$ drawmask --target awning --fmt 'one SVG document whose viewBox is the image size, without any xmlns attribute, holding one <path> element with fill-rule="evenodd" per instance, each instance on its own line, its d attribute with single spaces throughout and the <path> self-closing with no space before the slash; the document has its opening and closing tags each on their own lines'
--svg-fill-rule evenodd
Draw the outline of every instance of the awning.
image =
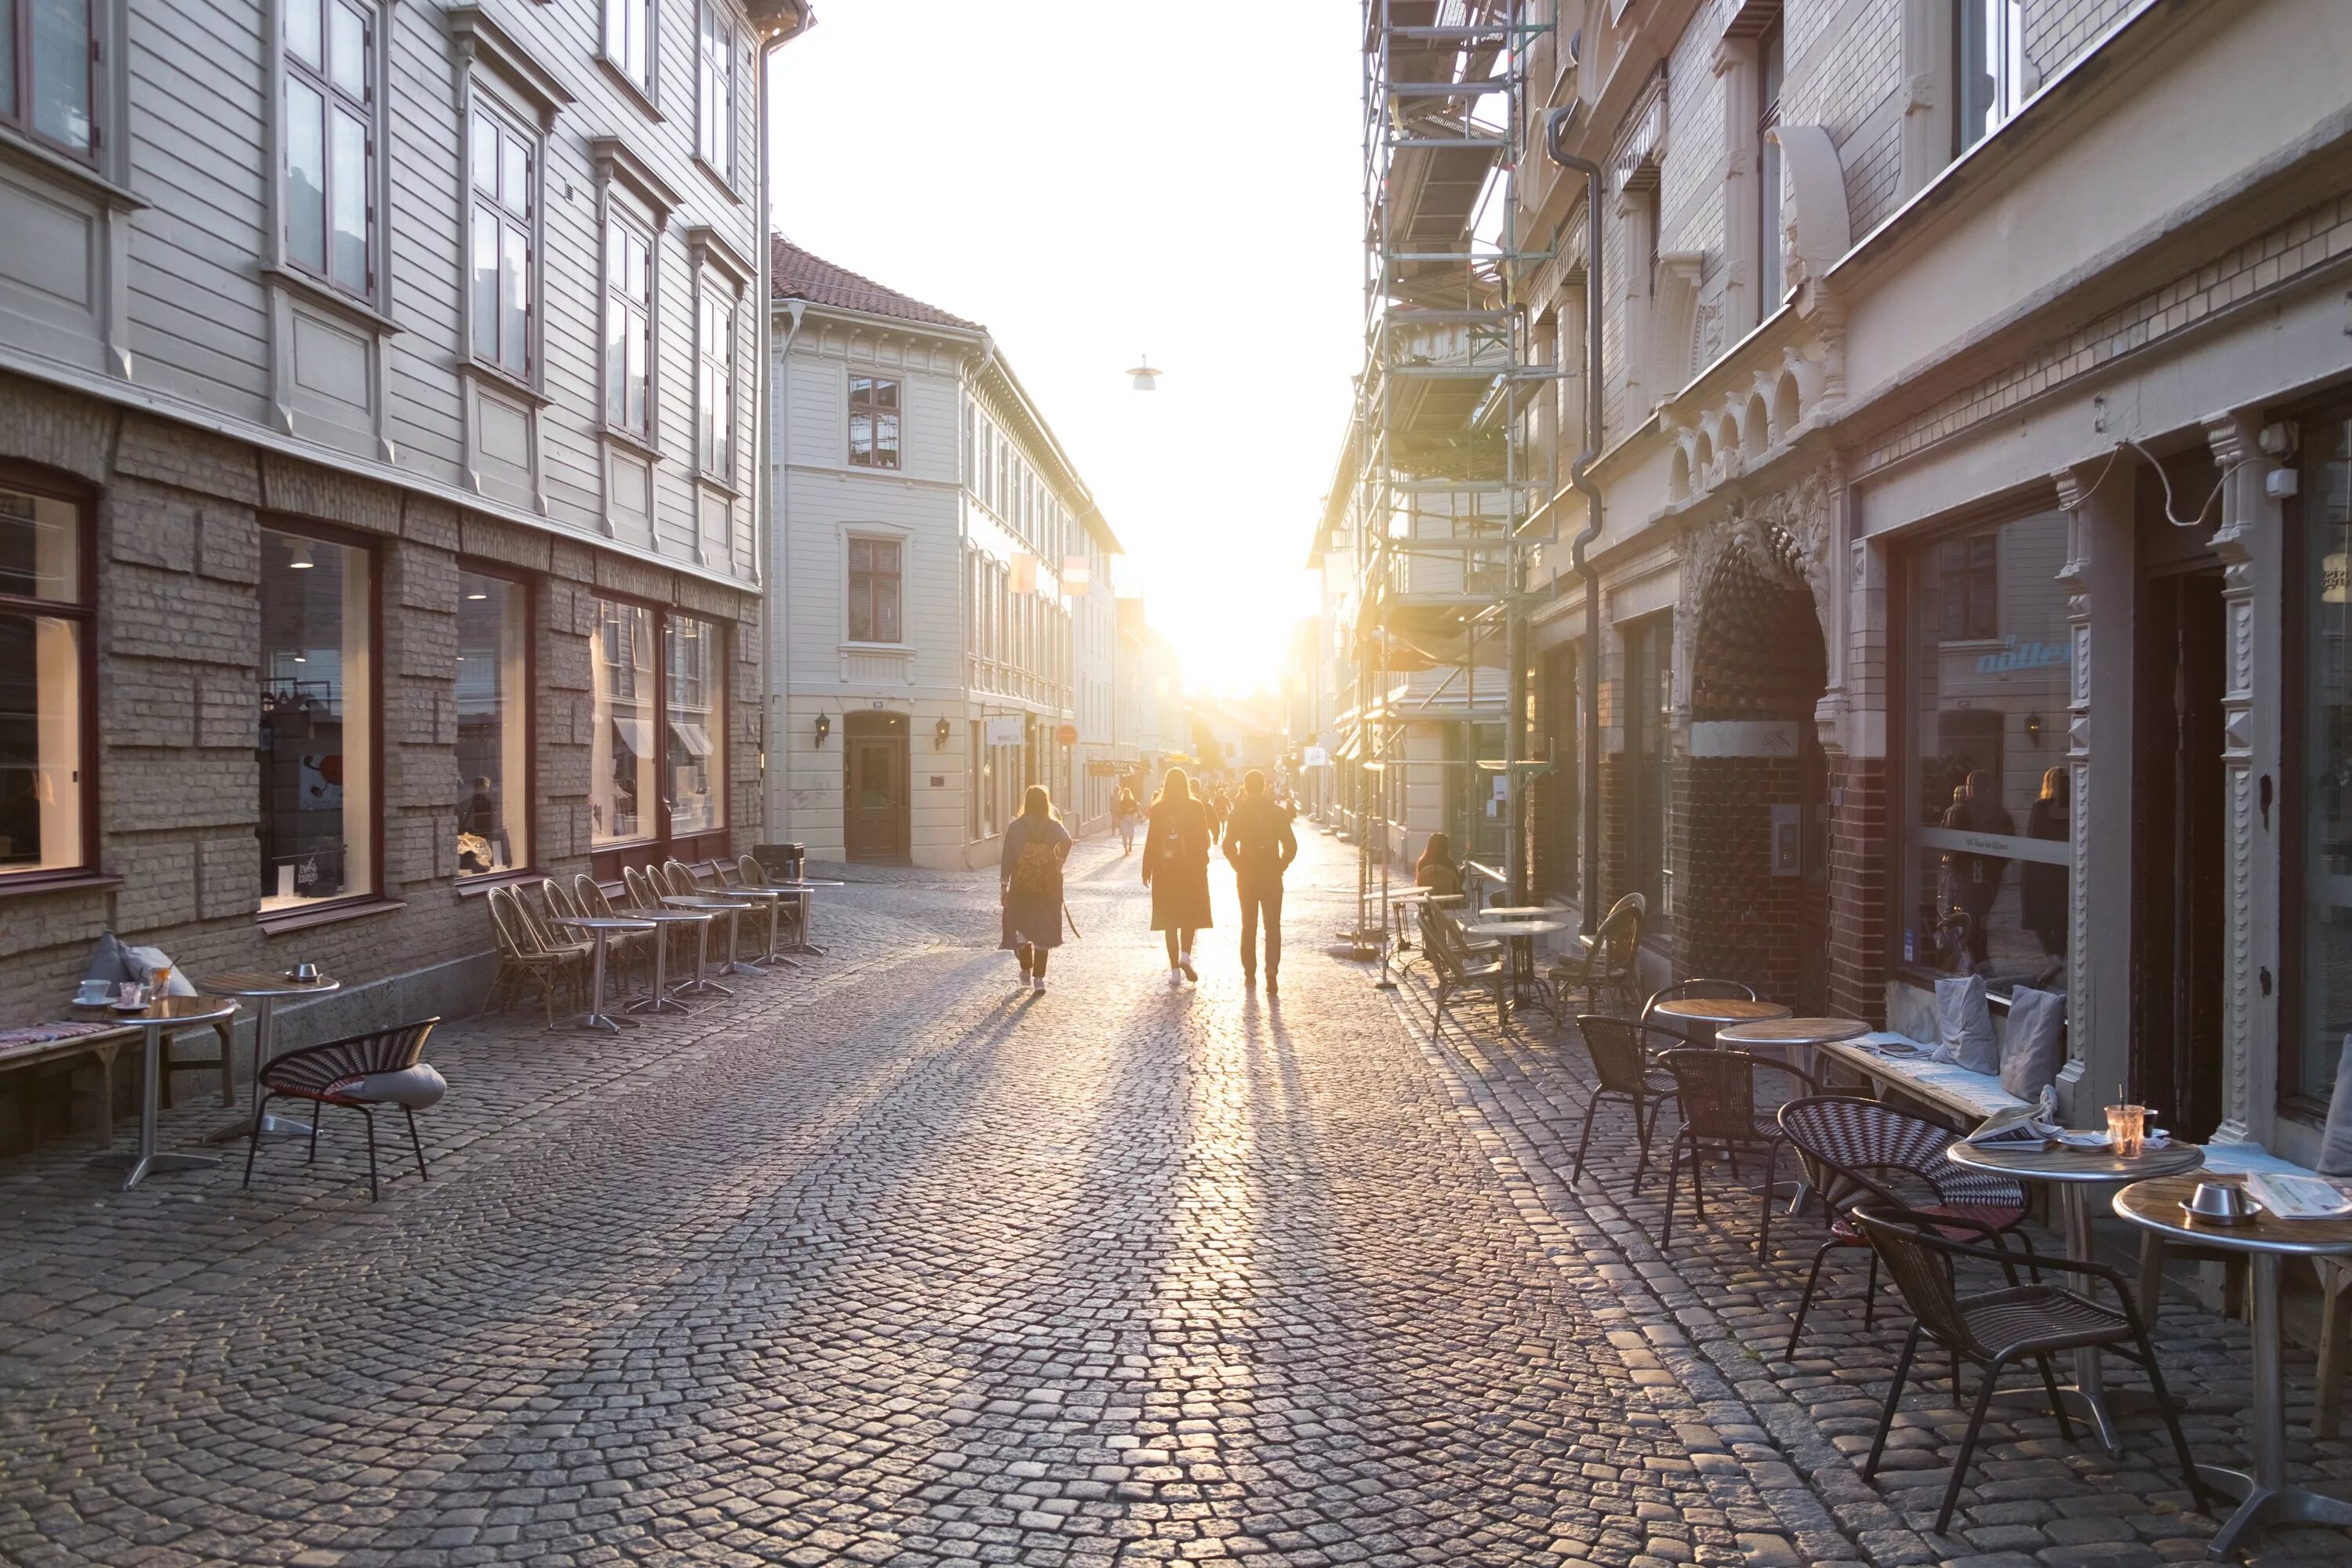
<svg viewBox="0 0 2352 1568">
<path fill-rule="evenodd" d="M 670 727 L 673 733 L 690 754 L 698 758 L 707 758 L 711 754 L 712 747 L 705 729 L 701 724 L 674 721 Z"/>
<path fill-rule="evenodd" d="M 623 746 L 636 756 L 649 758 L 656 755 L 652 727 L 648 721 L 615 717 L 613 721 Z"/>
</svg>

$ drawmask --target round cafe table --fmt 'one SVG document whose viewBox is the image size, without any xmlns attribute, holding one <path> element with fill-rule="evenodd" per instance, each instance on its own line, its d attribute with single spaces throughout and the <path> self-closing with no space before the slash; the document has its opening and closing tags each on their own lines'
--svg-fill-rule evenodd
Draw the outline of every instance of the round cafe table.
<svg viewBox="0 0 2352 1568">
<path fill-rule="evenodd" d="M 1535 973 L 1533 946 L 1536 937 L 1561 932 L 1571 929 L 1566 921 L 1531 918 L 1484 920 L 1463 928 L 1468 934 L 1485 939 L 1507 941 L 1509 944 L 1512 992 L 1530 994 L 1559 1023 L 1556 1004 L 1547 989 L 1541 985 Z"/>
<path fill-rule="evenodd" d="M 1871 1031 L 1868 1024 L 1861 1020 L 1832 1017 L 1784 1017 L 1719 1026 L 1715 1036 L 1717 1045 L 1759 1053 L 1789 1053 L 1783 1058 L 1818 1081 L 1811 1060 L 1815 1047 L 1856 1037 Z M 1804 1060 L 1794 1059 L 1801 1051 Z"/>
<path fill-rule="evenodd" d="M 1673 999 L 1658 1004 L 1649 1017 L 1666 1020 L 1666 1030 L 1699 1046 L 1707 1043 L 1718 1029 L 1727 1026 L 1782 1020 L 1792 1016 L 1792 1009 L 1780 1004 L 1737 998 L 1692 998 Z"/>
<path fill-rule="evenodd" d="M 578 1027 L 618 1033 L 625 1027 L 636 1027 L 639 1021 L 604 1015 L 605 982 L 610 938 L 615 933 L 642 932 L 656 929 L 653 921 L 641 917 L 604 917 L 554 916 L 555 922 L 566 928 L 589 933 L 593 942 L 590 1007 Z"/>
<path fill-rule="evenodd" d="M 249 1094 L 251 1104 L 247 1116 L 224 1125 L 206 1137 L 209 1142 L 227 1142 L 257 1133 L 264 1137 L 310 1135 L 310 1123 L 288 1117 L 259 1114 L 259 1080 L 262 1070 L 276 1058 L 274 1016 L 277 1004 L 283 998 L 327 994 L 341 989 L 341 981 L 323 974 L 310 981 L 295 980 L 286 973 L 231 973 L 207 975 L 195 983 L 205 994 L 253 1000 L 256 1017 L 255 1068 Z"/>
<path fill-rule="evenodd" d="M 1541 919 L 1554 915 L 1558 912 L 1549 906 L 1526 906 L 1487 905 L 1480 912 L 1484 920 L 1524 920 Z"/>
<path fill-rule="evenodd" d="M 2251 1436 L 2254 1459 L 2252 1473 L 2214 1466 L 2199 1466 L 2202 1480 L 2241 1502 L 2210 1542 L 2208 1557 L 2221 1561 L 2237 1548 L 2244 1532 L 2265 1522 L 2352 1526 L 2352 1501 L 2286 1484 L 2284 1455 L 2284 1409 L 2278 1267 L 2283 1257 L 2352 1257 L 2352 1217 L 2283 1221 L 2258 1210 L 2251 1223 L 2225 1227 L 2188 1215 L 2180 1206 L 2199 1183 L 2194 1176 L 2173 1176 L 2128 1185 L 2112 1199 L 2116 1215 L 2168 1240 L 2244 1251 L 2251 1257 L 2254 1392 Z M 2202 1179 L 2223 1184 L 2240 1184 L 2242 1177 L 2214 1174 Z"/>
<path fill-rule="evenodd" d="M 110 1013 L 124 1026 L 140 1027 L 143 1033 L 144 1064 L 139 1141 L 135 1152 L 99 1154 L 91 1163 L 99 1166 L 128 1169 L 121 1190 L 133 1189 L 150 1172 L 196 1169 L 219 1163 L 215 1155 L 159 1152 L 157 1148 L 163 1036 L 173 1030 L 199 1025 L 213 1025 L 236 1016 L 237 1003 L 225 996 L 164 996 L 140 1012 L 125 1015 L 105 1006 L 77 1009 L 86 1015 Z"/>
<path fill-rule="evenodd" d="M 1946 1150 L 1947 1159 L 1964 1169 L 1999 1175 L 2021 1183 L 2043 1183 L 2056 1187 L 2061 1200 L 2068 1257 L 2078 1261 L 2095 1261 L 2088 1217 L 2091 1189 L 2161 1177 L 2174 1177 L 2202 1167 L 2203 1151 L 2190 1143 L 2168 1143 L 2126 1159 L 2102 1150 L 2080 1150 L 2042 1143 L 1979 1146 L 1956 1142 Z M 2069 1413 L 2085 1419 L 2111 1457 L 2123 1452 L 2104 1385 L 2100 1352 L 2090 1349 L 2075 1352 L 2075 1383 L 2058 1391 Z M 1995 1398 L 2039 1402 L 2043 1397 L 2041 1390 L 2014 1390 Z"/>
</svg>

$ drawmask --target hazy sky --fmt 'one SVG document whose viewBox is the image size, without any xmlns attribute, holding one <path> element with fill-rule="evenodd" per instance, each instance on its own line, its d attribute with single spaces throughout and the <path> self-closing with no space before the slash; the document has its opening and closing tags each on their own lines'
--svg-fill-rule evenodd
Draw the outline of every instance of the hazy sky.
<svg viewBox="0 0 2352 1568">
<path fill-rule="evenodd" d="M 816 28 L 781 50 L 773 68 L 774 226 L 815 253 L 989 328 L 1063 442 L 1123 543 L 1151 620 L 1178 643 L 1193 682 L 1226 689 L 1276 671 L 1294 620 L 1315 606 L 1301 567 L 1343 432 L 1360 344 L 1357 0 L 1255 0 L 1244 6 L 1202 7 L 1144 0 L 818 0 Z M 1166 373 L 1151 395 L 1133 394 L 1123 372 L 1143 353 Z"/>
</svg>

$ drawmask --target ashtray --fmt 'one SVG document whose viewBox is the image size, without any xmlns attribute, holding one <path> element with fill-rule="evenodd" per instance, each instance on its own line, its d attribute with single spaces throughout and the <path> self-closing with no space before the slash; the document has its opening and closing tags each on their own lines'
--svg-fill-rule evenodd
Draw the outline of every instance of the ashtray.
<svg viewBox="0 0 2352 1568">
<path fill-rule="evenodd" d="M 2257 1207 L 2239 1187 L 2214 1183 L 2200 1183 L 2179 1206 L 2190 1218 L 2219 1226 L 2238 1226 L 2252 1223 L 2258 1212 Z"/>
<path fill-rule="evenodd" d="M 283 977 L 289 981 L 299 984 L 314 983 L 321 977 L 319 968 L 315 963 L 304 963 L 296 965 L 284 973 Z"/>
</svg>

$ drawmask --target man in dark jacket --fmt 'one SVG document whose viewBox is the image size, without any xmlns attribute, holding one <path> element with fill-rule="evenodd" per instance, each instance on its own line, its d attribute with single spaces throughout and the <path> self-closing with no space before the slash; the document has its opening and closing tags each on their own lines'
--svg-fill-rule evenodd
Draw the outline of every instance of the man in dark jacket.
<svg viewBox="0 0 2352 1568">
<path fill-rule="evenodd" d="M 1241 960 L 1245 987 L 1255 984 L 1257 931 L 1262 915 L 1265 931 L 1265 963 L 1267 994 L 1278 994 L 1283 876 L 1299 851 L 1289 813 L 1268 797 L 1265 773 L 1253 768 L 1244 777 L 1242 798 L 1232 809 L 1223 837 L 1224 854 L 1234 868 L 1242 913 Z"/>
</svg>

